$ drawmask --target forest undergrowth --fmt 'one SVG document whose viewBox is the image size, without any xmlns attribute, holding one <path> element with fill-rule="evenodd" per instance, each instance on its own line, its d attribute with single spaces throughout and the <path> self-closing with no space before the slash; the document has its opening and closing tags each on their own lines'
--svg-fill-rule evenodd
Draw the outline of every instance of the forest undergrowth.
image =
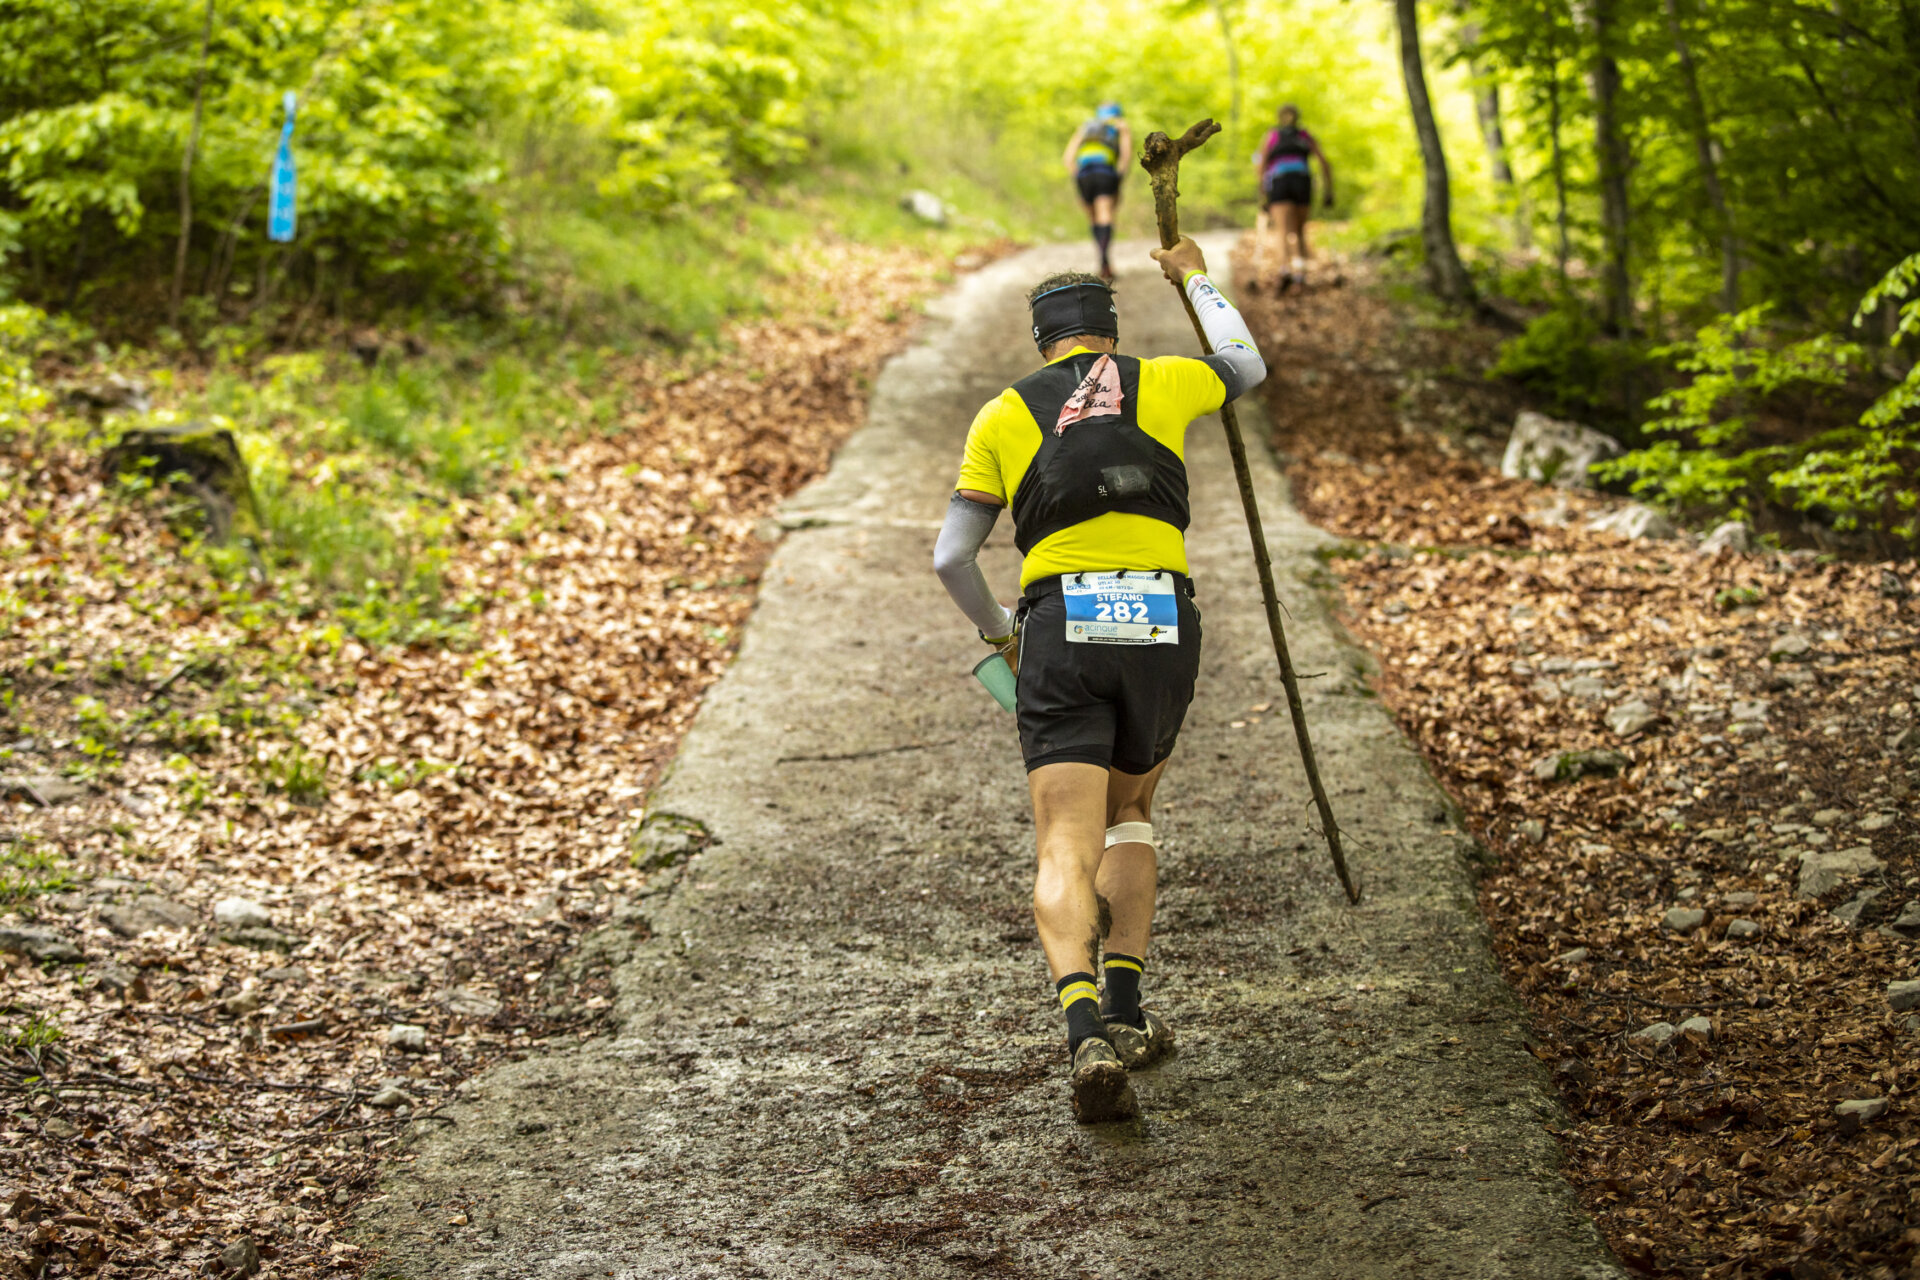
<svg viewBox="0 0 1920 1280">
<path fill-rule="evenodd" d="M 1629 541 L 1585 525 L 1619 500 L 1502 478 L 1496 448 L 1521 403 L 1511 387 L 1483 378 L 1502 335 L 1388 297 L 1387 267 L 1364 259 L 1344 264 L 1348 285 L 1249 297 L 1248 310 L 1275 371 L 1263 391 L 1298 505 L 1345 544 L 1327 560 L 1339 583 L 1346 625 L 1379 659 L 1376 689 L 1459 803 L 1487 856 L 1478 891 L 1502 968 L 1529 1010 L 1531 1051 L 1546 1064 L 1567 1108 L 1559 1131 L 1571 1179 L 1622 1261 L 1641 1274 L 1709 1278 L 1908 1277 L 1920 1261 L 1920 1013 L 1920 989 L 1890 986 L 1920 978 L 1920 678 L 1920 577 L 1909 563 L 1851 563 L 1806 551 L 1702 552 L 1695 538 Z"/>
<path fill-rule="evenodd" d="M 779 499 L 816 474 L 862 417 L 869 383 L 949 264 L 921 250 L 836 245 L 806 249 L 773 318 L 735 324 L 702 354 L 610 356 L 600 374 L 614 418 L 530 438 L 512 481 L 445 498 L 444 592 L 476 603 L 462 627 L 405 645 L 365 642 L 322 610 L 274 608 L 275 582 L 261 575 L 242 588 L 184 550 L 162 491 L 143 499 L 104 487 L 98 458 L 64 434 L 27 430 L 0 439 L 0 787 L 0 1087 L 7 1195 L 0 1273 L 143 1276 L 355 1274 L 369 1259 L 334 1233 L 408 1143 L 470 1075 L 494 1061 L 595 1032 L 609 1007 L 608 960 L 575 944 L 608 924 L 644 938 L 650 864 L 634 855 L 645 795 L 737 643 L 767 550 L 763 519 Z"/>
</svg>

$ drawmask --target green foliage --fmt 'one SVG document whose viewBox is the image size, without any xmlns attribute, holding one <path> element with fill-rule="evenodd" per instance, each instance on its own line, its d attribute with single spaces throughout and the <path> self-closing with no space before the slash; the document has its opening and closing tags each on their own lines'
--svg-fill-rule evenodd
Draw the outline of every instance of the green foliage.
<svg viewBox="0 0 1920 1280">
<path fill-rule="evenodd" d="M 1601 348 L 1597 324 L 1583 308 L 1557 307 L 1533 319 L 1523 333 L 1503 344 L 1490 374 L 1514 378 L 1541 393 L 1557 413 L 1571 413 L 1602 404 L 1605 394 L 1604 382 L 1611 371 Z"/>
<path fill-rule="evenodd" d="M 316 805 L 324 801 L 330 790 L 327 778 L 327 761 L 324 756 L 308 751 L 302 744 L 295 742 L 274 754 L 260 757 L 256 760 L 255 769 L 265 787 L 271 792 L 282 794 L 295 804 Z"/>
<path fill-rule="evenodd" d="M 0 11 L 0 255 L 25 293 L 53 301 L 84 293 L 145 295 L 152 320 L 150 281 L 169 279 L 179 223 L 177 180 L 200 85 L 204 115 L 193 167 L 194 219 L 187 283 L 200 321 L 241 312 L 260 316 L 356 301 L 456 308 L 494 305 L 510 272 L 514 241 L 509 191 L 533 181 L 568 189 L 570 205 L 669 220 L 738 200 L 744 185 L 805 159 L 809 126 L 859 35 L 838 0 L 697 0 L 665 8 L 632 0 L 485 0 L 456 6 L 415 0 L 287 6 L 278 0 L 228 0 L 218 5 L 202 76 L 202 0 L 45 0 Z M 266 242 L 264 185 L 288 89 L 298 92 L 299 239 L 284 249 Z"/>
<path fill-rule="evenodd" d="M 1853 325 L 1860 328 L 1873 311 L 1892 306 L 1897 299 L 1908 299 L 1897 308 L 1895 325 L 1887 340 L 1888 347 L 1897 347 L 1904 338 L 1920 337 L 1920 296 L 1908 297 L 1920 291 L 1920 253 L 1914 253 L 1895 265 L 1862 299 L 1853 317 Z M 1899 383 L 1881 396 L 1862 416 L 1862 424 L 1870 428 L 1888 428 L 1920 407 L 1920 360 L 1913 360 Z"/>
<path fill-rule="evenodd" d="M 25 1022 L 11 1026 L 0 1035 L 0 1042 L 10 1049 L 23 1050 L 31 1053 L 54 1045 L 65 1038 L 65 1032 L 56 1020 L 39 1013 L 30 1014 Z"/>
<path fill-rule="evenodd" d="M 1534 216 L 1534 237 L 1551 254 L 1556 210 L 1553 152 L 1557 135 L 1569 188 L 1576 288 L 1600 253 L 1594 106 L 1588 74 L 1600 50 L 1578 14 L 1603 9 L 1610 17 L 1607 48 L 1622 76 L 1616 111 L 1631 158 L 1630 267 L 1647 322 L 1657 328 L 1660 308 L 1703 316 L 1719 307 L 1721 221 L 1709 195 L 1699 156 L 1699 129 L 1706 128 L 1742 263 L 1742 305 L 1772 299 L 1793 319 L 1836 323 L 1871 279 L 1869 266 L 1920 240 L 1920 204 L 1906 196 L 1920 186 L 1920 155 L 1911 144 L 1920 108 L 1907 89 L 1920 74 L 1920 43 L 1910 17 L 1894 4 L 1781 5 L 1762 0 L 1677 0 L 1670 22 L 1667 0 L 1611 0 L 1603 6 L 1570 6 L 1550 0 L 1481 1 L 1470 8 L 1477 58 L 1504 90 L 1508 144 Z M 1697 115 L 1687 81 L 1690 64 L 1705 119 Z"/>
<path fill-rule="evenodd" d="M 68 887 L 73 882 L 63 862 L 34 837 L 15 837 L 0 844 L 0 905 L 12 905 L 42 894 L 57 892 Z"/>
<path fill-rule="evenodd" d="M 1920 461 L 1920 382 L 1912 371 L 1850 423 L 1773 440 L 1760 439 L 1766 419 L 1779 417 L 1784 399 L 1796 402 L 1803 419 L 1814 404 L 1847 390 L 1867 364 L 1865 349 L 1825 332 L 1799 341 L 1777 342 L 1766 326 L 1769 303 L 1707 323 L 1692 340 L 1663 350 L 1691 380 L 1648 403 L 1661 416 L 1647 423 L 1647 431 L 1672 436 L 1595 468 L 1603 477 L 1634 477 L 1634 490 L 1676 507 L 1749 517 L 1760 501 L 1819 514 L 1841 530 L 1864 530 L 1878 538 L 1910 544 L 1920 535 L 1920 480 L 1915 467 Z M 1905 298 L 1920 279 L 1920 254 L 1902 260 L 1865 296 L 1855 319 L 1890 299 Z M 1900 311 L 1891 343 L 1920 332 L 1920 304 L 1909 302 Z"/>
<path fill-rule="evenodd" d="M 36 345 L 48 329 L 47 317 L 38 309 L 25 304 L 14 303 L 0 306 L 0 435 L 16 433 L 26 427 L 31 416 L 44 409 L 50 400 L 50 393 L 36 381 L 31 364 Z"/>
<path fill-rule="evenodd" d="M 1117 0 L 1092 10 L 1000 0 L 935 0 L 927 4 L 882 6 L 873 22 L 876 51 L 828 128 L 825 157 L 836 164 L 898 174 L 896 190 L 923 186 L 980 222 L 1018 234 L 1081 238 L 1086 222 L 1061 156 L 1071 135 L 1105 99 L 1121 103 L 1137 150 L 1154 129 L 1177 135 L 1201 118 L 1214 117 L 1226 131 L 1182 164 L 1182 223 L 1192 229 L 1251 223 L 1257 208 L 1254 154 L 1283 103 L 1296 103 L 1335 167 L 1345 210 L 1402 219 L 1419 176 L 1405 163 L 1409 142 L 1387 9 L 1319 0 L 1283 7 L 1222 1 L 1226 31 L 1211 3 Z M 1147 236 L 1153 227 L 1146 177 L 1136 167 L 1123 188 L 1118 215 L 1122 235 Z M 1232 82 L 1227 31 L 1241 74 Z"/>
</svg>

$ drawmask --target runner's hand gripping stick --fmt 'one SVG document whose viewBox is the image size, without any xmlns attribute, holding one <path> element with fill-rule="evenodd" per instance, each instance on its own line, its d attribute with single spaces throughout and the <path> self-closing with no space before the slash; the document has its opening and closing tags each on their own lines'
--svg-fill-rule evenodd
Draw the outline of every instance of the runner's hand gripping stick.
<svg viewBox="0 0 1920 1280">
<path fill-rule="evenodd" d="M 1258 508 L 1245 446 L 1232 402 L 1226 403 L 1220 411 L 1252 542 L 1269 627 L 1304 767 L 1338 877 L 1351 903 L 1358 903 L 1361 897 L 1346 865 L 1340 835 L 1319 771 L 1283 627 L 1269 553 Z M 1178 243 L 1177 180 L 1180 159 L 1221 130 L 1210 118 L 1193 126 L 1177 141 L 1162 132 L 1153 132 L 1145 141 L 1140 164 L 1150 176 L 1162 248 L 1171 249 Z M 1204 352 L 1213 352 L 1185 290 L 1176 285 Z"/>
</svg>

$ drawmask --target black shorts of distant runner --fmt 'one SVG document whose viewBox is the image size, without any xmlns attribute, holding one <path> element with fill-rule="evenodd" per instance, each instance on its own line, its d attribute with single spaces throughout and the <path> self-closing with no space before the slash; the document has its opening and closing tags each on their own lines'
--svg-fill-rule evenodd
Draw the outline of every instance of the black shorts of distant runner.
<svg viewBox="0 0 1920 1280">
<path fill-rule="evenodd" d="M 1066 639 L 1066 608 L 1058 577 L 1041 578 L 1028 585 L 1022 598 L 1016 720 L 1027 770 L 1055 763 L 1087 763 L 1133 775 L 1146 774 L 1171 755 L 1194 691 L 1202 639 L 1200 612 L 1193 602 L 1191 580 L 1175 574 L 1179 644 L 1076 643 Z"/>
<path fill-rule="evenodd" d="M 1269 206 L 1276 204 L 1310 205 L 1312 201 L 1312 180 L 1310 174 L 1304 170 L 1286 170 L 1269 175 L 1264 186 L 1265 203 Z"/>
<path fill-rule="evenodd" d="M 1076 175 L 1078 190 L 1084 203 L 1090 204 L 1099 196 L 1115 197 L 1120 192 L 1121 176 L 1113 167 L 1102 164 L 1089 164 L 1081 166 Z"/>
</svg>

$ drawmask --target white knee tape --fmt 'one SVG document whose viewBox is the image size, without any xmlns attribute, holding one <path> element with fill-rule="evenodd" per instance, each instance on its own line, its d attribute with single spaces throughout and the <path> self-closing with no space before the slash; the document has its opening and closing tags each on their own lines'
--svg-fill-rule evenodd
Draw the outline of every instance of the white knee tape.
<svg viewBox="0 0 1920 1280">
<path fill-rule="evenodd" d="M 1142 843 L 1155 848 L 1153 829 L 1150 822 L 1127 822 L 1108 827 L 1106 834 L 1106 847 L 1110 848 L 1120 843 Z"/>
</svg>

